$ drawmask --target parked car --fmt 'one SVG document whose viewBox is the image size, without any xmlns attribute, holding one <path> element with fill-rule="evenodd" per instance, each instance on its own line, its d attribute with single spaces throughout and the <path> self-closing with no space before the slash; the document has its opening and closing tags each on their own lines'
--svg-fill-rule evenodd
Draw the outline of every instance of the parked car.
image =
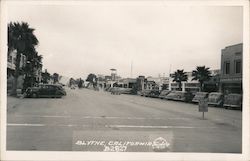
<svg viewBox="0 0 250 161">
<path fill-rule="evenodd" d="M 160 91 L 155 89 L 153 90 L 151 90 L 148 95 L 150 97 L 154 98 L 158 98 L 159 94 L 160 96 Z"/>
<path fill-rule="evenodd" d="M 42 97 L 47 97 L 60 98 L 65 95 L 66 95 L 66 93 L 64 89 L 63 90 L 62 86 L 58 85 L 46 84 L 41 84 L 36 87 L 31 87 L 27 88 L 26 92 L 25 93 L 26 97 L 31 97 L 35 98 Z"/>
<path fill-rule="evenodd" d="M 228 108 L 234 108 L 242 110 L 242 95 L 240 94 L 236 94 L 230 93 L 232 94 L 225 95 L 224 100 L 224 102 L 223 107 Z"/>
<path fill-rule="evenodd" d="M 175 94 L 175 98 L 174 96 L 173 100 L 187 102 L 191 102 L 194 96 L 195 95 L 190 92 L 176 91 Z"/>
<path fill-rule="evenodd" d="M 132 88 L 120 88 L 121 95 L 122 94 L 132 94 Z"/>
<path fill-rule="evenodd" d="M 67 94 L 63 86 L 64 85 L 58 84 L 54 85 L 57 86 L 62 92 L 64 96 L 67 95 Z"/>
<path fill-rule="evenodd" d="M 198 102 L 202 99 L 208 98 L 208 93 L 206 92 L 197 92 L 192 100 L 192 102 L 196 103 L 200 103 Z"/>
<path fill-rule="evenodd" d="M 208 105 L 212 105 L 220 107 L 222 107 L 223 103 L 223 94 L 219 92 L 213 92 L 209 94 L 208 99 Z"/>
<path fill-rule="evenodd" d="M 165 99 L 169 100 L 173 100 L 176 96 L 176 92 L 178 91 L 171 91 L 166 97 L 165 95 Z"/>
<path fill-rule="evenodd" d="M 169 90 L 165 90 L 161 91 L 161 92 L 158 97 L 162 99 L 166 97 L 171 91 Z"/>
<path fill-rule="evenodd" d="M 186 102 L 191 102 L 194 96 L 195 95 L 190 92 L 176 91 L 171 91 L 165 98 L 169 100 L 181 101 Z"/>
<path fill-rule="evenodd" d="M 132 90 L 131 88 L 124 88 L 118 87 L 114 87 L 110 90 L 111 94 L 119 94 L 117 95 L 122 94 L 131 94 Z"/>
<path fill-rule="evenodd" d="M 143 96 L 148 97 L 150 92 L 152 91 L 150 90 L 142 90 L 141 92 L 141 96 Z"/>
</svg>

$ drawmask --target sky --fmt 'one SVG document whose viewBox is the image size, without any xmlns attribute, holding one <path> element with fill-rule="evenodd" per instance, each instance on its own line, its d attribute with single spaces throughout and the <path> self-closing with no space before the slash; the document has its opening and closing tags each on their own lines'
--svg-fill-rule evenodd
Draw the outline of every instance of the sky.
<svg viewBox="0 0 250 161">
<path fill-rule="evenodd" d="M 117 69 L 117 74 L 123 77 L 136 77 L 140 75 L 158 77 L 159 75 L 163 76 L 167 76 L 178 69 L 183 69 L 188 72 L 192 71 L 198 66 L 204 65 L 213 69 L 220 69 L 221 50 L 227 46 L 243 42 L 243 24 L 242 7 L 230 6 L 177 6 L 161 4 L 134 3 L 124 4 L 111 2 L 103 3 L 97 1 L 97 3 L 72 5 L 30 5 L 12 4 L 8 6 L 8 22 L 28 22 L 30 26 L 35 29 L 35 34 L 40 42 L 37 48 L 38 53 L 43 56 L 43 70 L 46 69 L 51 73 L 56 72 L 67 77 L 82 78 L 86 78 L 89 73 L 108 75 L 111 73 L 110 69 L 113 68 Z"/>
</svg>

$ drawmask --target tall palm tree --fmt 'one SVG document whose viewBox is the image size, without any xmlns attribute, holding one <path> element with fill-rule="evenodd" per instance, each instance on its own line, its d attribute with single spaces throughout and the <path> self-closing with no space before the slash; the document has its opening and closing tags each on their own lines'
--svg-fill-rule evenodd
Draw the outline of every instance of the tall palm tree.
<svg viewBox="0 0 250 161">
<path fill-rule="evenodd" d="M 195 71 L 194 69 L 192 72 L 192 76 L 193 76 L 192 80 L 198 80 L 200 84 L 200 91 L 203 91 L 203 88 L 204 82 L 210 80 L 211 76 L 211 71 L 210 73 L 209 68 L 207 68 L 204 66 L 197 66 Z"/>
<path fill-rule="evenodd" d="M 9 53 L 14 50 L 16 50 L 16 59 L 15 66 L 14 81 L 12 93 L 14 95 L 16 95 L 17 84 L 17 80 L 20 74 L 20 64 L 21 54 L 27 55 L 27 53 L 33 50 L 33 52 L 35 47 L 38 43 L 38 41 L 35 35 L 34 34 L 34 29 L 29 27 L 29 24 L 24 22 L 18 23 L 20 22 L 13 22 L 15 23 L 10 22 L 8 25 L 8 53 Z"/>
<path fill-rule="evenodd" d="M 180 92 L 182 88 L 182 83 L 183 81 L 187 81 L 188 78 L 186 72 L 183 71 L 185 70 L 178 70 L 170 77 L 174 78 L 173 81 L 178 83 Z"/>
</svg>

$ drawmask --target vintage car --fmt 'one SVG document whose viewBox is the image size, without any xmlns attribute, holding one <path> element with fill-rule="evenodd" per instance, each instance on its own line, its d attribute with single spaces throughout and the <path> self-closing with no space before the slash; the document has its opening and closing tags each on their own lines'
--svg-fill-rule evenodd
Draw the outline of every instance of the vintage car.
<svg viewBox="0 0 250 161">
<path fill-rule="evenodd" d="M 153 90 L 152 89 L 148 95 L 150 97 L 154 98 L 158 98 L 160 94 L 160 91 L 156 89 Z"/>
<path fill-rule="evenodd" d="M 208 97 L 208 93 L 206 92 L 197 92 L 192 100 L 192 102 L 196 103 L 200 103 L 198 102 L 202 99 L 204 99 Z"/>
<path fill-rule="evenodd" d="M 191 102 L 194 96 L 191 92 L 175 91 L 173 91 L 169 93 L 165 98 L 169 100 L 181 101 L 186 102 Z"/>
<path fill-rule="evenodd" d="M 30 87 L 26 89 L 25 94 L 26 97 L 32 97 L 34 98 L 45 97 L 60 98 L 65 95 L 66 95 L 66 92 L 61 85 L 47 84 L 41 84 L 36 87 Z"/>
<path fill-rule="evenodd" d="M 165 95 L 165 99 L 169 100 L 173 100 L 176 96 L 176 92 L 178 91 L 171 91 L 166 97 Z"/>
<path fill-rule="evenodd" d="M 150 90 L 142 90 L 140 94 L 142 96 L 148 97 L 150 92 L 152 91 Z"/>
<path fill-rule="evenodd" d="M 223 103 L 223 94 L 219 92 L 213 92 L 209 94 L 208 99 L 208 105 L 214 105 L 212 106 L 222 107 Z"/>
<path fill-rule="evenodd" d="M 227 108 L 231 108 L 240 109 L 241 111 L 242 107 L 242 95 L 240 94 L 236 94 L 230 93 L 232 94 L 225 95 L 224 100 L 223 107 Z"/>
<path fill-rule="evenodd" d="M 165 90 L 161 91 L 161 92 L 158 97 L 162 99 L 163 99 L 172 91 L 168 90 Z"/>
<path fill-rule="evenodd" d="M 120 94 L 131 94 L 132 90 L 131 88 L 125 88 L 117 87 L 113 87 L 110 92 L 111 92 L 111 94 L 119 95 Z"/>
</svg>

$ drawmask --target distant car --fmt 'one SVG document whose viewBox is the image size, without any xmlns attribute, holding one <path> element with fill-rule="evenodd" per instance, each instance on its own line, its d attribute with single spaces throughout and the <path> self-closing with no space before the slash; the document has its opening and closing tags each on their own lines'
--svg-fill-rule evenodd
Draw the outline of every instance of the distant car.
<svg viewBox="0 0 250 161">
<path fill-rule="evenodd" d="M 175 91 L 171 91 L 165 98 L 169 100 L 181 101 L 186 102 L 191 102 L 194 96 L 191 92 Z"/>
<path fill-rule="evenodd" d="M 165 90 L 161 91 L 161 92 L 158 97 L 162 99 L 163 99 L 172 91 L 168 90 Z"/>
<path fill-rule="evenodd" d="M 192 100 L 192 102 L 196 103 L 200 103 L 198 102 L 202 99 L 204 99 L 208 97 L 208 93 L 206 92 L 197 92 Z"/>
<path fill-rule="evenodd" d="M 63 89 L 61 85 L 45 84 L 41 84 L 36 87 L 31 87 L 27 88 L 26 92 L 25 93 L 26 97 L 32 97 L 34 98 L 45 97 L 60 98 L 65 95 L 66 95 L 66 91 Z"/>
<path fill-rule="evenodd" d="M 176 96 L 176 92 L 178 91 L 171 91 L 166 97 L 165 95 L 165 99 L 169 100 L 173 100 Z"/>
<path fill-rule="evenodd" d="M 240 109 L 241 111 L 242 107 L 242 95 L 240 94 L 232 94 L 234 93 L 226 95 L 225 94 L 223 107 L 228 108 L 233 108 Z"/>
<path fill-rule="evenodd" d="M 148 97 L 150 92 L 152 91 L 150 90 L 142 90 L 141 92 L 141 96 L 143 96 Z"/>
<path fill-rule="evenodd" d="M 132 94 L 132 88 L 120 88 L 120 93 L 123 94 Z"/>
<path fill-rule="evenodd" d="M 213 105 L 218 107 L 222 107 L 223 103 L 223 94 L 219 92 L 213 92 L 209 94 L 208 99 L 208 105 Z"/>
<path fill-rule="evenodd" d="M 159 94 L 160 96 L 160 91 L 155 89 L 153 90 L 151 90 L 148 95 L 150 97 L 154 98 L 158 98 Z"/>
<path fill-rule="evenodd" d="M 111 92 L 111 94 L 115 95 L 119 95 L 120 93 L 118 87 L 111 87 L 109 91 Z"/>
</svg>

